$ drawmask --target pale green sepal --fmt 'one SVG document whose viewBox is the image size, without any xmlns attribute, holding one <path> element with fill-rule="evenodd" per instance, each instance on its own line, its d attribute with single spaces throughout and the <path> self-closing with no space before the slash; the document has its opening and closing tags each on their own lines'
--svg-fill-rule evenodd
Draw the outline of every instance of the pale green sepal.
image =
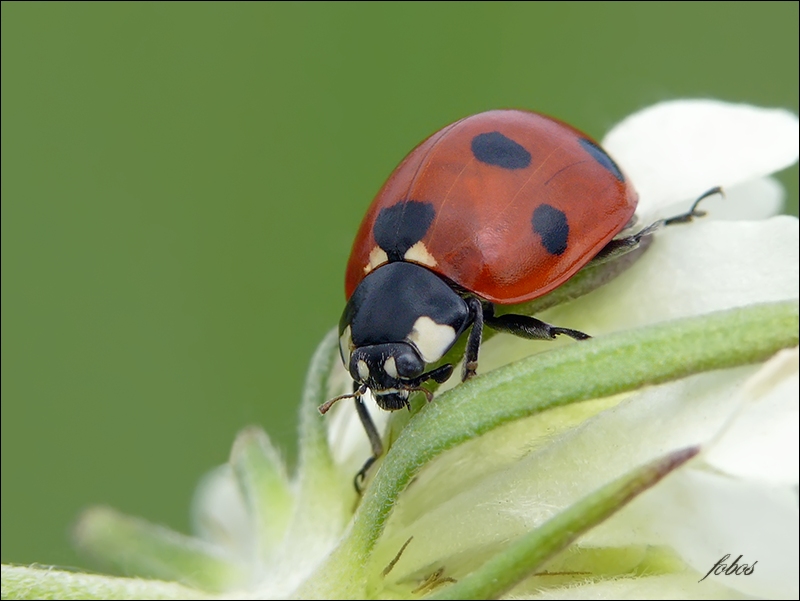
<svg viewBox="0 0 800 601">
<path fill-rule="evenodd" d="M 260 559 L 265 562 L 270 558 L 285 533 L 294 500 L 289 485 L 284 462 L 264 431 L 260 427 L 251 426 L 238 434 L 231 452 L 230 461 L 236 480 L 256 529 L 256 542 Z"/>
<path fill-rule="evenodd" d="M 332 329 L 317 348 L 307 374 L 300 410 L 298 479 L 293 514 L 288 528 L 285 533 L 281 553 L 276 556 L 269 567 L 271 576 L 282 581 L 282 590 L 290 591 L 299 586 L 327 555 L 339 539 L 351 518 L 356 501 L 356 495 L 352 483 L 352 474 L 346 474 L 337 468 L 330 452 L 324 418 L 317 408 L 331 397 L 331 379 L 340 359 L 338 349 L 338 333 Z"/>
<path fill-rule="evenodd" d="M 428 598 L 435 599 L 486 599 L 497 598 L 538 570 L 548 560 L 577 539 L 583 533 L 603 521 L 698 453 L 699 447 L 693 447 L 675 452 L 635 470 L 597 490 L 537 528 L 511 544 L 468 576 L 435 592 Z"/>
<path fill-rule="evenodd" d="M 209 598 L 198 590 L 185 587 L 173 582 L 116 577 L 67 571 L 51 568 L 29 567 L 2 565 L 2 599 L 84 599 L 111 600 L 134 599 L 204 599 Z"/>
<path fill-rule="evenodd" d="M 94 507 L 84 512 L 76 526 L 74 534 L 77 546 L 103 564 L 110 565 L 129 576 L 175 581 L 184 585 L 207 591 L 221 591 L 237 586 L 247 576 L 236 558 L 229 555 L 220 547 L 151 523 L 139 518 L 128 516 L 106 507 Z"/>
<path fill-rule="evenodd" d="M 338 338 L 336 330 L 332 330 L 326 335 L 317 348 L 312 358 L 307 374 L 301 402 L 299 418 L 299 473 L 302 480 L 301 486 L 313 488 L 320 477 L 332 477 L 336 470 L 328 444 L 325 423 L 317 408 L 328 399 L 329 380 L 339 359 L 338 350 Z"/>
</svg>

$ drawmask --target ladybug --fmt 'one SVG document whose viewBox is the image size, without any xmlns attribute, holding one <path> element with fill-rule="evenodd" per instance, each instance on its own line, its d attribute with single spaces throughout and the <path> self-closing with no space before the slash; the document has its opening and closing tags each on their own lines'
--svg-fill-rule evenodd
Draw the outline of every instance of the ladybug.
<svg viewBox="0 0 800 601">
<path fill-rule="evenodd" d="M 347 303 L 339 324 L 341 357 L 354 382 L 354 392 L 328 401 L 319 408 L 323 414 L 338 400 L 352 396 L 374 453 L 356 477 L 356 488 L 384 447 L 362 399 L 368 390 L 382 409 L 393 410 L 409 407 L 409 394 L 422 391 L 430 402 L 432 394 L 422 386 L 426 381 L 445 382 L 454 371 L 451 363 L 435 366 L 463 335 L 467 335 L 462 381 L 475 376 L 483 328 L 487 327 L 531 339 L 553 339 L 561 334 L 582 341 L 590 336 L 577 330 L 554 326 L 526 315 L 495 315 L 495 305 L 513 305 L 541 297 L 561 285 L 589 263 L 604 261 L 638 247 L 641 238 L 670 223 L 685 222 L 704 213 L 696 210 L 699 200 L 720 190 L 714 189 L 700 197 L 688 213 L 655 223 L 631 236 L 614 238 L 632 222 L 639 195 L 615 162 L 590 136 L 554 118 L 523 110 L 492 110 L 461 119 L 427 138 L 400 163 L 375 197 L 358 230 L 346 270 L 345 287 Z"/>
</svg>

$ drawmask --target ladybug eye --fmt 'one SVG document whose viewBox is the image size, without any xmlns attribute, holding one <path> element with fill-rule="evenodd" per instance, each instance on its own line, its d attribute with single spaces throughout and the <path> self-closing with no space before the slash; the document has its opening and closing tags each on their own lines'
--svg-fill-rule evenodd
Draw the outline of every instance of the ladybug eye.
<svg viewBox="0 0 800 601">
<path fill-rule="evenodd" d="M 412 351 L 407 351 L 395 357 L 395 362 L 397 374 L 399 377 L 406 378 L 412 378 L 421 375 L 424 370 L 424 364 L 420 358 Z"/>
</svg>

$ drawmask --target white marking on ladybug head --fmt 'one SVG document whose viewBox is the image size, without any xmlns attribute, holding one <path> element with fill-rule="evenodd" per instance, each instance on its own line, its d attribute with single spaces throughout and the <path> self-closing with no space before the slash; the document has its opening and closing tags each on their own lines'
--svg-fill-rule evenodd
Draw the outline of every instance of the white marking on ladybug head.
<svg viewBox="0 0 800 601">
<path fill-rule="evenodd" d="M 407 340 L 413 343 L 419 351 L 422 358 L 426 363 L 431 363 L 437 361 L 448 351 L 455 341 L 456 337 L 456 332 L 451 326 L 438 324 L 429 317 L 423 316 L 417 319 L 412 329 L 411 333 L 407 336 Z"/>
<path fill-rule="evenodd" d="M 386 263 L 389 261 L 388 256 L 383 249 L 376 245 L 369 254 L 369 263 L 364 268 L 364 273 L 367 274 L 376 268 Z"/>
<path fill-rule="evenodd" d="M 368 364 L 363 360 L 359 360 L 357 363 L 358 374 L 361 381 L 366 381 L 369 377 L 370 374 Z"/>
<path fill-rule="evenodd" d="M 351 327 L 348 325 L 341 334 L 339 341 L 340 350 L 341 356 L 345 365 L 350 364 L 350 358 L 355 347 L 352 340 Z"/>
<path fill-rule="evenodd" d="M 418 241 L 406 251 L 403 258 L 407 261 L 433 267 L 437 265 L 437 261 L 430 253 L 425 245 L 422 241 Z"/>
<path fill-rule="evenodd" d="M 392 355 L 384 362 L 383 368 L 386 374 L 393 378 L 397 378 L 398 374 L 395 359 Z"/>
<path fill-rule="evenodd" d="M 402 398 L 407 399 L 409 395 L 409 390 L 405 389 L 388 388 L 378 391 L 370 391 L 377 396 L 385 396 L 391 394 L 397 394 Z"/>
</svg>

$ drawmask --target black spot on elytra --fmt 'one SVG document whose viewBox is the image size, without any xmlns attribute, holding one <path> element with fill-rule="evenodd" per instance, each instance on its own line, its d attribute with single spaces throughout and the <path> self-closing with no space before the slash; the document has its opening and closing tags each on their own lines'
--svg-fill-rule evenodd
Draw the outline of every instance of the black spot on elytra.
<svg viewBox="0 0 800 601">
<path fill-rule="evenodd" d="M 599 145 L 588 139 L 584 138 L 580 138 L 579 141 L 582 147 L 602 166 L 609 171 L 621 182 L 625 181 L 624 175 L 613 160 Z"/>
<path fill-rule="evenodd" d="M 532 218 L 532 225 L 534 232 L 541 237 L 542 243 L 548 253 L 555 255 L 560 255 L 564 253 L 567 247 L 569 232 L 569 225 L 565 214 L 561 211 L 547 204 L 542 204 L 534 210 Z"/>
<path fill-rule="evenodd" d="M 484 163 L 507 169 L 520 169 L 528 167 L 531 162 L 531 154 L 521 145 L 498 132 L 489 132 L 476 135 L 471 141 L 471 149 L 475 158 Z"/>
<path fill-rule="evenodd" d="M 408 250 L 424 237 L 433 220 L 435 213 L 434 207 L 431 203 L 409 200 L 381 210 L 373 227 L 373 233 L 377 243 L 386 253 L 390 261 L 401 261 Z"/>
</svg>

